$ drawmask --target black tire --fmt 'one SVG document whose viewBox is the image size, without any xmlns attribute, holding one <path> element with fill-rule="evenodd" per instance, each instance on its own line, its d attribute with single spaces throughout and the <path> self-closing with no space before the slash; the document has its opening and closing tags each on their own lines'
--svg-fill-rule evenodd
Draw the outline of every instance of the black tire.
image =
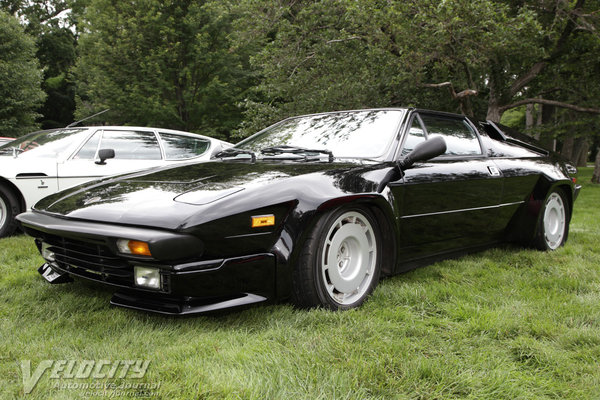
<svg viewBox="0 0 600 400">
<path fill-rule="evenodd" d="M 323 215 L 318 221 L 304 243 L 293 274 L 292 302 L 297 306 L 305 308 L 320 307 L 335 310 L 345 310 L 360 306 L 369 296 L 378 284 L 381 269 L 382 243 L 381 234 L 373 214 L 363 207 L 341 207 Z"/>
<path fill-rule="evenodd" d="M 570 217 L 569 203 L 563 191 L 558 188 L 549 192 L 544 201 L 539 217 L 535 237 L 533 243 L 536 248 L 543 251 L 555 250 L 564 245 L 568 236 Z"/>
<path fill-rule="evenodd" d="M 18 226 L 15 218 L 20 212 L 20 206 L 17 198 L 12 190 L 4 184 L 0 184 L 0 238 L 8 236 L 14 233 Z"/>
</svg>

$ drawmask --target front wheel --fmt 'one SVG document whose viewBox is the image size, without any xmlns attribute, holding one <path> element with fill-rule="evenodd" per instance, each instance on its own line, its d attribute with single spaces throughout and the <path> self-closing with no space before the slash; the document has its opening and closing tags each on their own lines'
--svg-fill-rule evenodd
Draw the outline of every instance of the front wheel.
<svg viewBox="0 0 600 400">
<path fill-rule="evenodd" d="M 19 204 L 13 192 L 4 185 L 0 183 L 0 238 L 10 235 L 16 230 L 17 226 L 15 217 L 19 212 Z"/>
<path fill-rule="evenodd" d="M 354 308 L 362 304 L 375 288 L 379 280 L 381 265 L 381 236 L 374 218 L 368 210 L 361 208 L 350 208 L 344 207 L 327 213 L 319 220 L 305 244 L 294 272 L 293 302 L 300 306 L 307 307 L 320 306 L 334 310 Z"/>
<path fill-rule="evenodd" d="M 534 243 L 537 248 L 541 250 L 555 250 L 565 244 L 568 235 L 569 215 L 569 206 L 561 189 L 550 192 L 546 198 L 541 213 L 538 224 L 537 231 Z"/>
</svg>

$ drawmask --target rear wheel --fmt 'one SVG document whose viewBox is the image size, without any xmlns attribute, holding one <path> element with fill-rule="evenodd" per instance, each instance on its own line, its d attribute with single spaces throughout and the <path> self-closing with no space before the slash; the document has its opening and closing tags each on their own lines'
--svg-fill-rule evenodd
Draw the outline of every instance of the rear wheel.
<svg viewBox="0 0 600 400">
<path fill-rule="evenodd" d="M 565 244 L 568 235 L 569 213 L 569 208 L 568 203 L 563 192 L 559 189 L 550 192 L 546 198 L 541 213 L 538 224 L 537 231 L 534 243 L 537 248 L 541 250 L 554 250 Z"/>
<path fill-rule="evenodd" d="M 319 220 L 305 244 L 294 273 L 293 302 L 300 306 L 307 307 L 322 306 L 333 310 L 354 308 L 362 304 L 378 284 L 381 266 L 381 237 L 373 216 L 368 210 L 361 208 L 352 208 L 344 207 L 328 213 Z"/>
<path fill-rule="evenodd" d="M 19 203 L 13 191 L 9 189 L 6 185 L 0 184 L 0 238 L 13 234 L 17 227 L 15 217 L 19 212 Z"/>
</svg>

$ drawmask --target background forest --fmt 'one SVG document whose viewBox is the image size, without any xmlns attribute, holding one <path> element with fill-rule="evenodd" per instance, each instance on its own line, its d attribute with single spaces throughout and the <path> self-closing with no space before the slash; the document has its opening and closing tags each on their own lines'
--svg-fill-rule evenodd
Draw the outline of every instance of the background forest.
<svg viewBox="0 0 600 400">
<path fill-rule="evenodd" d="M 351 108 L 413 106 L 462 113 L 480 119 L 489 119 L 522 129 L 580 165 L 597 158 L 600 137 L 600 0 L 414 0 L 409 2 L 386 0 L 241 0 L 237 1 L 145 0 L 0 0 L 0 136 L 19 136 L 35 129 L 60 127 L 109 107 L 110 111 L 88 122 L 93 124 L 146 125 L 199 132 L 235 142 L 272 122 L 290 115 Z"/>
</svg>

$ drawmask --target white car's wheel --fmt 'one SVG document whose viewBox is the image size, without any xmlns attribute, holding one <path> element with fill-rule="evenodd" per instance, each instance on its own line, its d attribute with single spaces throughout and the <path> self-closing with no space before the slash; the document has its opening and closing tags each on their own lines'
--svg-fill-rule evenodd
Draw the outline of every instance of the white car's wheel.
<svg viewBox="0 0 600 400">
<path fill-rule="evenodd" d="M 564 244 L 568 235 L 569 213 L 568 204 L 561 189 L 549 193 L 544 202 L 538 225 L 535 242 L 536 247 L 542 250 L 555 250 Z"/>
<path fill-rule="evenodd" d="M 299 305 L 312 307 L 321 306 L 332 309 L 347 309 L 359 306 L 373 291 L 379 280 L 381 260 L 381 236 L 372 215 L 368 210 L 360 208 L 342 208 L 324 215 L 314 228 L 313 233 L 306 243 L 294 274 L 294 302 Z"/>
<path fill-rule="evenodd" d="M 15 217 L 19 212 L 19 204 L 13 192 L 4 185 L 0 184 L 0 238 L 10 235 L 16 230 L 17 226 L 15 219 Z"/>
</svg>

